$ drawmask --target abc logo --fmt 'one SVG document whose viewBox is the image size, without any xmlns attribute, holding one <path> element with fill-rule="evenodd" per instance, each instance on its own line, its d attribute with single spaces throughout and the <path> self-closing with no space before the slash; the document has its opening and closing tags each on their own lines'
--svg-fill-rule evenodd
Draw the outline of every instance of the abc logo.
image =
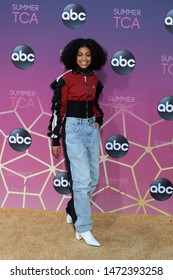
<svg viewBox="0 0 173 280">
<path fill-rule="evenodd" d="M 116 135 L 114 135 L 108 138 L 105 145 L 105 149 L 108 155 L 114 158 L 118 158 L 122 157 L 126 155 L 129 149 L 129 144 L 126 138 L 125 137 L 118 134 Z"/>
<path fill-rule="evenodd" d="M 68 4 L 64 9 L 62 13 L 62 20 L 65 25 L 69 28 L 71 28 L 76 29 L 81 27 L 84 23 L 86 19 L 86 13 L 84 9 L 81 5 L 77 4 Z"/>
<path fill-rule="evenodd" d="M 172 196 L 173 192 L 173 187 L 172 183 L 168 180 L 163 178 L 159 178 L 152 182 L 151 186 L 150 187 L 150 193 L 153 198 L 160 201 L 164 201 L 168 199 Z"/>
<path fill-rule="evenodd" d="M 54 188 L 58 193 L 62 194 L 66 195 L 64 194 L 69 194 L 71 192 L 70 187 L 70 182 L 68 176 L 68 172 L 62 172 L 58 174 L 54 177 L 53 184 Z"/>
<path fill-rule="evenodd" d="M 18 128 L 14 130 L 10 133 L 8 140 L 11 147 L 13 149 L 20 152 L 25 151 L 30 147 L 32 140 L 30 135 L 26 130 L 21 128 Z"/>
<path fill-rule="evenodd" d="M 136 63 L 135 59 L 132 53 L 126 50 L 121 50 L 117 52 L 112 56 L 111 62 L 111 66 L 114 72 L 119 73 L 117 74 L 125 75 L 129 74 L 134 70 Z"/>
<path fill-rule="evenodd" d="M 166 120 L 173 120 L 173 96 L 166 96 L 168 97 L 164 97 L 159 103 L 157 109 L 160 116 L 162 118 Z"/>
<path fill-rule="evenodd" d="M 166 28 L 169 32 L 173 33 L 173 10 L 170 10 L 167 14 L 164 20 L 164 23 Z"/>
<path fill-rule="evenodd" d="M 33 51 L 29 46 L 25 45 L 19 45 L 12 51 L 11 58 L 12 61 L 15 66 L 20 69 L 25 70 L 31 67 L 33 64 L 35 60 L 35 55 Z"/>
</svg>

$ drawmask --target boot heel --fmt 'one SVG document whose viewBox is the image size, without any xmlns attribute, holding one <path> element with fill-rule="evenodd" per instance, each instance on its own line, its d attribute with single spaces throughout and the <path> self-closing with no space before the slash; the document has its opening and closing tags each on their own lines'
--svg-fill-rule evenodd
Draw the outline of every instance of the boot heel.
<svg viewBox="0 0 173 280">
<path fill-rule="evenodd" d="M 76 232 L 76 240 L 81 240 L 82 238 L 82 237 L 79 232 Z"/>
<path fill-rule="evenodd" d="M 93 246 L 95 246 L 99 247 L 100 245 L 100 244 L 93 236 L 91 232 L 92 231 L 88 231 L 80 233 L 76 231 L 76 239 L 78 240 L 85 239 L 83 240 L 87 243 L 86 244 Z"/>
<path fill-rule="evenodd" d="M 68 213 L 66 216 L 66 220 L 67 224 L 71 224 L 73 221 L 72 222 L 72 218 Z"/>
</svg>

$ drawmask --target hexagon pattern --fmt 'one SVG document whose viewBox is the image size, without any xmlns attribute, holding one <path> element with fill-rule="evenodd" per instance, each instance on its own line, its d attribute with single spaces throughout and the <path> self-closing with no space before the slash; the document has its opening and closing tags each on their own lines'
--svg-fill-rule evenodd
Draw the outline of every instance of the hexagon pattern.
<svg viewBox="0 0 173 280">
<path fill-rule="evenodd" d="M 172 83 L 172 43 L 173 29 L 164 27 L 164 19 L 172 6 L 172 1 L 143 1 L 139 5 L 138 0 L 127 1 L 107 1 L 106 7 L 103 0 L 93 2 L 82 0 L 78 1 L 87 13 L 86 22 L 75 28 L 62 21 L 61 14 L 68 1 L 50 1 L 48 10 L 46 1 L 40 0 L 30 3 L 14 4 L 12 0 L 1 2 L 0 21 L 0 32 L 2 41 L 0 63 L 0 87 L 1 91 L 0 116 L 0 207 L 12 207 L 40 209 L 64 210 L 70 195 L 62 195 L 55 191 L 53 184 L 53 179 L 56 174 L 65 170 L 65 164 L 62 152 L 58 160 L 53 157 L 51 151 L 51 140 L 47 136 L 47 129 L 51 115 L 51 103 L 52 93 L 49 84 L 65 70 L 58 60 L 63 48 L 69 40 L 79 37 L 90 37 L 95 39 L 104 46 L 108 53 L 108 60 L 103 70 L 96 72 L 104 86 L 104 90 L 100 99 L 100 104 L 104 112 L 104 122 L 101 128 L 100 149 L 100 172 L 99 183 L 91 201 L 93 211 L 173 215 L 172 197 L 165 201 L 157 201 L 151 195 L 149 189 L 152 182 L 158 178 L 166 178 L 173 183 L 173 145 L 172 120 L 166 120 L 160 117 L 157 110 L 159 101 L 165 96 L 173 96 Z M 111 68 L 111 56 L 121 50 L 128 50 L 136 60 L 136 67 L 128 74 L 119 74 Z M 129 146 L 128 154 L 119 158 L 113 158 L 106 153 L 105 144 L 108 138 L 116 134 L 122 135 L 128 140 Z M 17 68 L 11 59 L 12 51 L 21 44 L 29 46 L 35 54 L 35 60 L 31 67 L 24 69 Z M 31 135 L 32 143 L 28 150 L 21 152 L 15 151 L 9 144 L 9 135 L 15 128 L 23 128 Z"/>
</svg>

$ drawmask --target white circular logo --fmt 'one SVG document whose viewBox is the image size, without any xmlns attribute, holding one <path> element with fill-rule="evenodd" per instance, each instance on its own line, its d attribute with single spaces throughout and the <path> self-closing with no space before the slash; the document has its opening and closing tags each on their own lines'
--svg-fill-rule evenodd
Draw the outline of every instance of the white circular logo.
<svg viewBox="0 0 173 280">
<path fill-rule="evenodd" d="M 34 52 L 29 46 L 25 45 L 19 45 L 12 51 L 11 58 L 12 62 L 15 66 L 16 67 L 20 69 L 25 70 L 31 67 L 33 64 L 35 60 L 35 56 Z"/>
<path fill-rule="evenodd" d="M 70 187 L 70 183 L 68 175 L 68 172 L 62 172 L 58 173 L 54 178 L 53 183 L 54 188 L 58 193 L 62 194 L 66 195 L 64 194 L 69 194 L 71 192 Z"/>
<path fill-rule="evenodd" d="M 62 13 L 62 20 L 65 25 L 69 28 L 71 28 L 76 29 L 81 27 L 84 23 L 86 19 L 86 14 L 85 10 L 81 5 L 77 4 L 68 4 L 64 9 Z"/>
<path fill-rule="evenodd" d="M 167 30 L 171 33 L 173 33 L 173 10 L 170 10 L 167 14 L 164 20 L 164 23 Z"/>
<path fill-rule="evenodd" d="M 132 53 L 126 50 L 121 50 L 117 52 L 112 56 L 111 62 L 111 66 L 114 72 L 115 72 L 122 75 L 127 75 L 131 73 L 134 69 L 136 64 L 135 58 Z"/>
<path fill-rule="evenodd" d="M 22 128 L 16 128 L 18 129 L 14 129 L 10 134 L 8 140 L 11 147 L 13 150 L 21 152 L 27 150 L 30 146 L 32 142 L 31 136 L 30 136 L 29 132 Z"/>
</svg>

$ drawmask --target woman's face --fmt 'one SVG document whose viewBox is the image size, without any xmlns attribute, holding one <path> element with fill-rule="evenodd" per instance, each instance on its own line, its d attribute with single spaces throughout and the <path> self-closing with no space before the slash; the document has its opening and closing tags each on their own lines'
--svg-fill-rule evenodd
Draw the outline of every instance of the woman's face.
<svg viewBox="0 0 173 280">
<path fill-rule="evenodd" d="M 80 68 L 85 69 L 91 64 L 91 52 L 89 48 L 85 47 L 80 47 L 78 50 L 76 61 L 76 62 Z"/>
</svg>

